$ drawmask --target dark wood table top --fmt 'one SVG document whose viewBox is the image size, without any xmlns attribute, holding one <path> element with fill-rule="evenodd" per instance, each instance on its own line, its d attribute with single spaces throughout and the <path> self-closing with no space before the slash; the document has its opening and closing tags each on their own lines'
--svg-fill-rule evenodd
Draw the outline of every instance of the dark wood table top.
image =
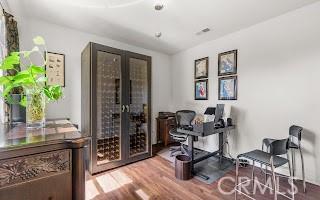
<svg viewBox="0 0 320 200">
<path fill-rule="evenodd" d="M 32 147 L 55 144 L 66 143 L 83 143 L 90 138 L 80 133 L 74 125 L 70 121 L 62 119 L 60 120 L 47 120 L 45 128 L 37 129 L 27 129 L 26 124 L 22 123 L 13 125 L 0 124 L 0 153 L 5 152 L 10 150 L 14 150 Z"/>
</svg>

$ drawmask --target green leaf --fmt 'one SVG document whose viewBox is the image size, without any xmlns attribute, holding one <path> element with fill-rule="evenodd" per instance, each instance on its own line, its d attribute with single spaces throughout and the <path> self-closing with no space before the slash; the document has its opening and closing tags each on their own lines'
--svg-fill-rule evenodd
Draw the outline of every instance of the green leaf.
<svg viewBox="0 0 320 200">
<path fill-rule="evenodd" d="M 10 55 L 15 56 L 19 56 L 20 54 L 20 52 L 11 52 Z"/>
<path fill-rule="evenodd" d="M 32 73 L 33 75 L 40 74 L 45 74 L 45 69 L 43 67 L 39 66 L 32 65 L 32 66 L 28 68 L 28 71 Z"/>
<path fill-rule="evenodd" d="M 48 98 L 49 100 L 53 100 L 53 98 L 51 94 L 51 93 L 47 87 L 43 88 L 44 93 Z"/>
<path fill-rule="evenodd" d="M 46 82 L 47 81 L 47 77 L 42 76 L 38 78 L 36 82 L 41 83 L 42 82 Z"/>
<path fill-rule="evenodd" d="M 20 57 L 19 52 L 14 52 L 12 53 L 11 54 L 11 55 L 6 57 L 1 64 L 0 69 L 5 70 L 14 69 L 15 65 L 19 64 L 20 62 Z"/>
<path fill-rule="evenodd" d="M 14 77 L 13 81 L 15 82 L 13 82 L 14 84 L 18 83 L 22 83 L 23 81 L 27 79 L 32 78 L 30 74 L 18 74 Z"/>
<path fill-rule="evenodd" d="M 62 90 L 61 86 L 57 85 L 52 85 L 54 86 L 46 86 L 43 90 L 45 94 L 51 102 L 52 101 L 57 100 L 61 98 L 62 96 Z"/>
<path fill-rule="evenodd" d="M 4 91 L 2 95 L 3 97 L 7 97 L 8 95 L 14 87 L 13 84 L 10 84 L 6 86 Z"/>
<path fill-rule="evenodd" d="M 45 45 L 45 39 L 44 41 L 43 37 L 39 36 L 36 36 L 33 40 L 34 44 L 39 45 Z"/>
<path fill-rule="evenodd" d="M 17 104 L 20 102 L 18 102 L 14 99 L 13 99 L 12 95 L 7 95 L 5 99 L 7 103 L 12 104 Z"/>
<path fill-rule="evenodd" d="M 30 74 L 28 73 L 19 73 L 12 79 L 15 81 L 27 78 L 30 78 L 28 77 L 32 78 Z"/>
<path fill-rule="evenodd" d="M 5 85 L 11 82 L 13 78 L 13 76 L 3 76 L 1 77 L 0 78 L 0 85 Z"/>
<path fill-rule="evenodd" d="M 55 101 L 56 100 L 57 100 L 62 97 L 62 91 L 61 86 L 57 85 L 56 86 L 52 86 L 52 90 L 51 93 L 52 91 L 52 95 Z"/>
<path fill-rule="evenodd" d="M 13 79 L 13 83 L 14 87 L 22 86 L 26 86 L 35 84 L 35 82 L 33 78 L 29 72 L 27 71 L 21 71 L 23 72 L 19 72 Z"/>
<path fill-rule="evenodd" d="M 26 107 L 26 101 L 27 103 L 26 98 L 26 96 L 24 95 L 21 99 L 20 104 L 21 106 Z"/>
<path fill-rule="evenodd" d="M 25 74 L 29 74 L 31 76 L 29 71 L 28 70 L 25 70 L 18 72 L 17 75 Z"/>
<path fill-rule="evenodd" d="M 25 79 L 18 80 L 13 82 L 14 87 L 25 86 L 34 85 L 35 83 L 34 79 L 32 78 L 23 78 Z"/>
</svg>

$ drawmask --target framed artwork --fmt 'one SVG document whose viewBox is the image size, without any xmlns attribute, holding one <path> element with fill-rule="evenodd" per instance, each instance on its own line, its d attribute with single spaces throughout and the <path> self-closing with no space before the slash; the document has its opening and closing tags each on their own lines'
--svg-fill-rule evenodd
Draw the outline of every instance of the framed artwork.
<svg viewBox="0 0 320 200">
<path fill-rule="evenodd" d="M 232 75 L 237 73 L 237 50 L 227 51 L 229 52 L 220 53 L 218 56 L 218 76 L 228 75 Z"/>
<path fill-rule="evenodd" d="M 195 79 L 208 78 L 208 64 L 209 62 L 208 57 L 204 57 L 206 58 L 200 58 L 202 59 L 195 60 Z"/>
<path fill-rule="evenodd" d="M 219 78 L 219 92 L 218 97 L 219 95 L 219 100 L 237 100 L 237 76 L 230 76 L 228 77 L 223 77 Z"/>
<path fill-rule="evenodd" d="M 195 81 L 195 100 L 208 100 L 208 80 L 206 79 L 204 80 L 199 80 Z"/>
<path fill-rule="evenodd" d="M 65 55 L 63 54 L 48 52 L 47 51 L 46 56 L 47 63 L 45 67 L 46 69 L 47 84 L 50 85 L 59 85 L 65 87 Z"/>
</svg>

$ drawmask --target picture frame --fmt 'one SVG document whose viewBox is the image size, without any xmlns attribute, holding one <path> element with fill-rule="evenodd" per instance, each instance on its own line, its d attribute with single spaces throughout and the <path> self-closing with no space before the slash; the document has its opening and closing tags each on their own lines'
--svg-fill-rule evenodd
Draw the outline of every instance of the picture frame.
<svg viewBox="0 0 320 200">
<path fill-rule="evenodd" d="M 205 80 L 197 80 L 195 81 L 195 85 L 194 87 L 195 91 L 193 92 L 195 92 L 194 96 L 195 94 L 195 100 L 208 100 L 208 79 L 203 79 Z"/>
<path fill-rule="evenodd" d="M 203 58 L 195 60 L 194 69 L 195 67 L 194 71 L 194 75 L 195 79 L 199 79 L 208 78 L 208 73 L 209 59 L 210 58 L 206 57 L 204 58 Z"/>
<path fill-rule="evenodd" d="M 47 53 L 46 51 L 45 56 L 47 62 L 45 66 L 46 73 L 45 75 L 47 78 L 47 85 L 59 85 L 63 87 L 65 87 L 65 55 L 60 53 L 48 52 Z"/>
<path fill-rule="evenodd" d="M 237 85 L 238 83 L 237 76 L 229 76 L 225 77 L 222 77 L 218 79 L 219 92 L 218 96 L 219 100 L 237 100 L 237 91 L 238 87 Z"/>
<path fill-rule="evenodd" d="M 225 52 L 219 54 L 218 57 L 218 76 L 232 75 L 237 74 L 237 50 L 233 50 Z"/>
</svg>

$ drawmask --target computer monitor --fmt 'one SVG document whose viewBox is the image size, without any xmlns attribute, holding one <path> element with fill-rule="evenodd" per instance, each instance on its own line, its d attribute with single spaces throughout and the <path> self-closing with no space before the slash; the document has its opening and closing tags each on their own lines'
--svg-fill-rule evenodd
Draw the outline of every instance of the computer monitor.
<svg viewBox="0 0 320 200">
<path fill-rule="evenodd" d="M 224 108 L 224 104 L 217 104 L 217 106 L 215 110 L 215 116 L 214 123 L 216 123 L 221 119 L 223 118 Z"/>
<path fill-rule="evenodd" d="M 216 108 L 214 107 L 208 107 L 204 113 L 206 115 L 214 115 L 215 113 Z"/>
</svg>

